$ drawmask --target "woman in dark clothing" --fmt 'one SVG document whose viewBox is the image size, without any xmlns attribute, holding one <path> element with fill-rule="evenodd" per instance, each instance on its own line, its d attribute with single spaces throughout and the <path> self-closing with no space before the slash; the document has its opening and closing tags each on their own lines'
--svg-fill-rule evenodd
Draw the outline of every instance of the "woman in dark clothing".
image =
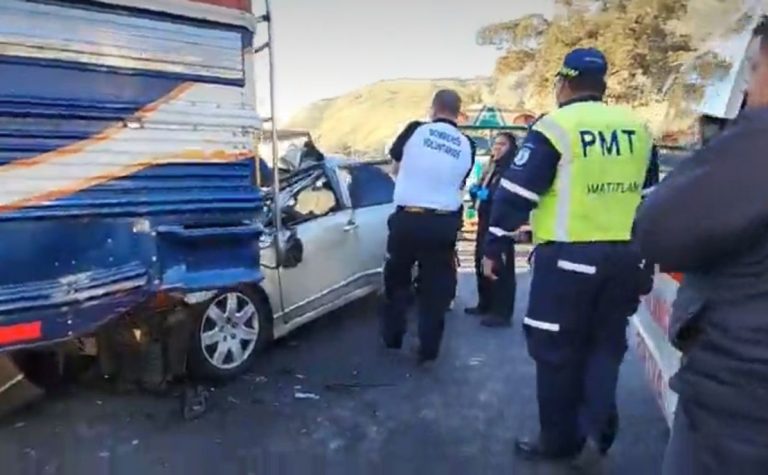
<svg viewBox="0 0 768 475">
<path fill-rule="evenodd" d="M 478 222 L 475 256 L 475 267 L 477 280 L 478 300 L 477 306 L 465 310 L 466 314 L 477 315 L 483 315 L 482 325 L 490 327 L 503 327 L 510 326 L 514 310 L 516 286 L 514 264 L 514 249 L 510 249 L 507 255 L 512 256 L 507 262 L 497 281 L 493 281 L 483 275 L 482 264 L 483 251 L 482 246 L 488 231 L 491 212 L 492 196 L 498 186 L 502 172 L 509 167 L 518 149 L 515 137 L 511 133 L 505 132 L 498 135 L 494 142 L 491 160 L 478 183 L 469 190 L 477 210 Z"/>
</svg>

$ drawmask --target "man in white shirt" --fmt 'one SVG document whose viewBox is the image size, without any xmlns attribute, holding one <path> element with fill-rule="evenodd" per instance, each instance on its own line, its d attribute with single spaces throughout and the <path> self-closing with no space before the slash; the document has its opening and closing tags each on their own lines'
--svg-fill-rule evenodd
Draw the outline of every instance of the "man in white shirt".
<svg viewBox="0 0 768 475">
<path fill-rule="evenodd" d="M 474 143 L 457 128 L 457 120 L 461 107 L 461 99 L 454 90 L 439 90 L 432 100 L 431 122 L 414 121 L 407 125 L 394 142 L 390 150 L 397 175 L 394 196 L 396 211 L 389 218 L 388 257 L 385 267 L 385 302 L 381 323 L 381 337 L 388 348 L 397 349 L 401 347 L 406 328 L 405 316 L 412 284 L 412 268 L 418 264 L 419 282 L 418 300 L 419 306 L 419 363 L 437 359 L 443 332 L 444 318 L 455 292 L 456 284 L 455 250 L 457 235 L 461 225 L 463 186 L 474 162 L 475 150 Z"/>
</svg>

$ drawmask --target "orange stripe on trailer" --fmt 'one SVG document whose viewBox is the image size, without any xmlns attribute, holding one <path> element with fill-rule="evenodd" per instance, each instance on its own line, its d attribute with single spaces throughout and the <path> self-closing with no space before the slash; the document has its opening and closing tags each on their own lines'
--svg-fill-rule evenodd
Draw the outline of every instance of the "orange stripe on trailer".
<svg viewBox="0 0 768 475">
<path fill-rule="evenodd" d="M 34 322 L 5 326 L 0 326 L 0 344 L 4 345 L 40 339 L 42 336 L 42 325 L 41 321 L 36 321 Z"/>
<path fill-rule="evenodd" d="M 10 172 L 20 168 L 26 168 L 46 163 L 58 159 L 66 157 L 82 152 L 88 147 L 110 139 L 125 128 L 124 124 L 120 122 L 105 129 L 89 138 L 55 150 L 30 158 L 15 161 L 7 165 L 0 167 L 0 174 Z M 190 82 L 182 84 L 163 97 L 139 110 L 133 117 L 137 117 L 143 119 L 155 112 L 159 107 L 178 98 L 189 90 L 195 84 Z"/>
<path fill-rule="evenodd" d="M 42 204 L 83 190 L 87 188 L 135 173 L 149 167 L 177 162 L 197 161 L 227 162 L 241 160 L 249 157 L 253 154 L 249 151 L 230 152 L 222 150 L 206 151 L 191 150 L 193 151 L 182 151 L 177 154 L 160 156 L 138 163 L 125 166 L 107 174 L 103 174 L 78 181 L 69 186 L 37 195 L 0 206 L 0 212 L 12 211 L 24 207 Z"/>
</svg>

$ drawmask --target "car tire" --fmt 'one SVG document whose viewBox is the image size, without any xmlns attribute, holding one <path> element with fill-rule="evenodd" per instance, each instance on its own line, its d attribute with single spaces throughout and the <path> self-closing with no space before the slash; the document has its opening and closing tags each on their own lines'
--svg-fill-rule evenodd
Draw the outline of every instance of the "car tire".
<svg viewBox="0 0 768 475">
<path fill-rule="evenodd" d="M 219 291 L 213 298 L 192 307 L 194 327 L 188 358 L 188 368 L 191 375 L 196 378 L 219 381 L 231 380 L 249 369 L 256 357 L 271 341 L 273 337 L 272 313 L 267 299 L 260 289 L 255 290 L 244 287 L 236 287 Z"/>
</svg>

